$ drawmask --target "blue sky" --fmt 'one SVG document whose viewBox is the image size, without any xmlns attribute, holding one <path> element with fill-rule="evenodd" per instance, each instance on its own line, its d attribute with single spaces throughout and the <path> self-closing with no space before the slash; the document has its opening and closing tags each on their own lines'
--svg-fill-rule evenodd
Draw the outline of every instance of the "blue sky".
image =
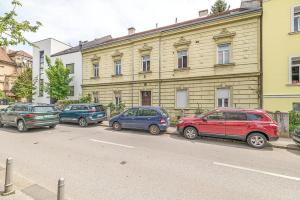
<svg viewBox="0 0 300 200">
<path fill-rule="evenodd" d="M 74 46 L 77 45 L 79 40 L 92 40 L 107 35 L 111 35 L 114 37 L 122 36 L 127 34 L 127 28 L 133 26 L 138 32 L 154 28 L 156 23 L 160 26 L 168 25 L 174 23 L 177 16 L 179 22 L 196 18 L 199 10 L 209 9 L 214 2 L 214 0 L 133 0 L 21 0 L 23 7 L 17 9 L 19 20 L 28 20 L 31 22 L 40 21 L 43 25 L 37 33 L 31 34 L 25 34 L 30 41 L 37 41 L 46 38 L 52 37 L 64 42 L 68 43 Z M 11 8 L 10 0 L 0 0 L 0 16 Z M 240 0 L 227 0 L 232 9 L 240 6 Z M 13 49 L 22 49 L 31 53 L 31 47 L 27 46 L 18 46 Z"/>
</svg>

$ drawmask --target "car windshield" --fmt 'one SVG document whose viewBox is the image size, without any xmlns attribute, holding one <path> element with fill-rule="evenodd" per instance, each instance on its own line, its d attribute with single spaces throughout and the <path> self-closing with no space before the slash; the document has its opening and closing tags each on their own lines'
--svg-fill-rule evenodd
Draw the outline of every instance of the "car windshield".
<svg viewBox="0 0 300 200">
<path fill-rule="evenodd" d="M 51 106 L 35 106 L 37 107 L 33 107 L 32 110 L 34 112 L 53 112 L 57 110 L 53 107 Z"/>
<path fill-rule="evenodd" d="M 102 105 L 98 105 L 96 106 L 92 106 L 92 109 L 97 111 L 98 112 L 103 112 L 104 111 L 104 107 Z"/>
</svg>

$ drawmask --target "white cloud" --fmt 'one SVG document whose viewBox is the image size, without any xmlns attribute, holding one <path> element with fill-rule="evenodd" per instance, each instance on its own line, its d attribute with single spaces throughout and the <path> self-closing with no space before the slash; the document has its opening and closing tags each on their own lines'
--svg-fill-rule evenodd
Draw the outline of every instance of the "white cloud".
<svg viewBox="0 0 300 200">
<path fill-rule="evenodd" d="M 125 0 L 22 0 L 23 6 L 17 10 L 20 20 L 41 21 L 43 25 L 37 33 L 27 35 L 31 42 L 50 37 L 69 43 L 76 46 L 79 40 L 92 40 L 110 34 L 114 37 L 126 35 L 128 27 L 134 26 L 138 32 L 154 28 L 157 22 L 160 26 L 168 25 L 174 23 L 177 16 L 179 22 L 182 21 L 196 18 L 199 10 L 209 9 L 215 0 Z M 0 15 L 9 9 L 10 5 L 10 0 L 5 0 L 5 3 L 0 1 Z M 234 8 L 239 7 L 241 0 L 226 0 Z M 17 46 L 20 48 L 30 50 L 29 47 Z"/>
</svg>

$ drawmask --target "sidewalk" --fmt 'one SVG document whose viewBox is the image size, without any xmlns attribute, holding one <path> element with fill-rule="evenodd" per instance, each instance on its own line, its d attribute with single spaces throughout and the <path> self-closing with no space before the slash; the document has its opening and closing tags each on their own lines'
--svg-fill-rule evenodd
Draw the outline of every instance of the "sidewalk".
<svg viewBox="0 0 300 200">
<path fill-rule="evenodd" d="M 277 148 L 285 149 L 294 150 L 300 151 L 300 146 L 296 145 L 292 139 L 290 138 L 281 138 L 277 141 L 271 142 L 272 147 Z M 178 134 L 176 128 L 177 127 L 169 127 L 166 133 L 169 134 Z M 101 124 L 99 125 L 107 127 L 109 126 L 108 121 L 105 121 Z"/>
<path fill-rule="evenodd" d="M 16 193 L 8 196 L 2 196 L 1 194 L 2 194 L 4 190 L 5 176 L 5 169 L 4 167 L 0 165 L 0 195 L 0 200 L 56 200 L 56 194 L 39 185 L 34 183 L 26 178 L 16 173 L 13 174 L 13 181 L 15 192 Z"/>
</svg>

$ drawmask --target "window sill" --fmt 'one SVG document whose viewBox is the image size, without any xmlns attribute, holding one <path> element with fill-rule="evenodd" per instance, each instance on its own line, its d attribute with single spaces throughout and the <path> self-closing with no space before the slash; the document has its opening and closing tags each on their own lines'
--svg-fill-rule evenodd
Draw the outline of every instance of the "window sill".
<svg viewBox="0 0 300 200">
<path fill-rule="evenodd" d="M 288 83 L 290 84 L 286 84 L 286 86 L 300 86 L 300 83 Z"/>
<path fill-rule="evenodd" d="M 231 67 L 237 65 L 234 63 L 230 63 L 226 64 L 215 64 L 214 67 Z"/>
<path fill-rule="evenodd" d="M 96 80 L 96 79 L 100 79 L 100 77 L 91 77 L 91 79 Z"/>
<path fill-rule="evenodd" d="M 174 108 L 174 110 L 180 110 L 178 111 L 183 110 L 189 110 L 191 109 L 187 107 L 185 108 Z"/>
<path fill-rule="evenodd" d="M 112 75 L 112 77 L 122 77 L 124 75 L 120 74 L 114 74 L 116 75 Z"/>
<path fill-rule="evenodd" d="M 174 69 L 175 72 L 180 71 L 189 71 L 190 69 L 190 67 L 185 67 L 187 68 L 178 68 Z"/>
<path fill-rule="evenodd" d="M 138 73 L 142 75 L 145 74 L 149 74 L 153 72 L 151 71 L 142 71 Z"/>
<path fill-rule="evenodd" d="M 298 32 L 293 32 L 287 33 L 290 35 L 295 35 L 300 34 L 300 31 L 296 31 Z"/>
</svg>

